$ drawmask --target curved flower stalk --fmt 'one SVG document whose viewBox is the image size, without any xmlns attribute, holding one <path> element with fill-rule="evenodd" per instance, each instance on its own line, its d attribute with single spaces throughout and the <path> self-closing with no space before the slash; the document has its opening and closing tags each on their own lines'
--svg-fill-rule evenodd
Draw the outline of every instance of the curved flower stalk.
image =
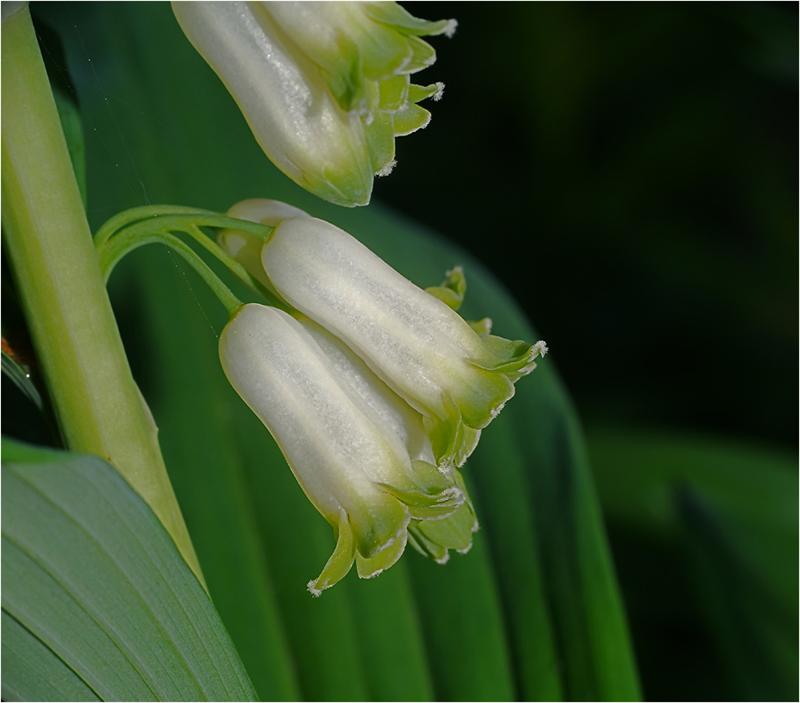
<svg viewBox="0 0 800 703">
<path fill-rule="evenodd" d="M 228 215 L 276 226 L 266 243 L 251 241 L 234 252 L 233 244 L 246 240 L 246 234 L 227 230 L 220 235 L 220 243 L 253 275 L 268 283 L 288 303 L 346 344 L 378 377 L 422 416 L 425 430 L 431 442 L 436 463 L 441 467 L 462 466 L 477 444 L 481 432 L 514 394 L 514 383 L 536 367 L 536 359 L 548 351 L 544 342 L 532 344 L 491 335 L 489 319 L 468 323 L 456 313 L 467 287 L 462 271 L 458 267 L 449 272 L 443 284 L 425 291 L 408 281 L 346 232 L 293 208 L 294 217 L 284 218 L 288 207 L 275 201 L 253 200 L 234 205 Z M 260 266 L 254 255 L 260 250 Z"/>
<path fill-rule="evenodd" d="M 325 199 L 344 206 L 364 205 L 370 201 L 374 174 L 386 175 L 394 165 L 395 137 L 409 134 L 428 124 L 431 114 L 417 104 L 425 98 L 441 98 L 443 84 L 420 86 L 410 83 L 410 75 L 435 63 L 435 51 L 419 37 L 454 33 L 455 20 L 431 22 L 415 18 L 393 2 L 172 2 L 174 12 L 186 36 L 222 80 L 244 114 L 260 146 L 276 166 L 299 185 Z"/>
<path fill-rule="evenodd" d="M 396 563 L 410 538 L 415 547 L 441 561 L 445 560 L 448 548 L 467 549 L 474 523 L 464 520 L 462 507 L 471 510 L 461 478 L 436 469 L 420 416 L 375 377 L 353 353 L 312 321 L 294 318 L 281 310 L 256 304 L 244 305 L 227 325 L 220 338 L 220 358 L 229 381 L 273 435 L 308 498 L 333 527 L 337 537 L 336 548 L 319 576 L 307 585 L 314 596 L 346 576 L 355 560 L 360 578 L 372 578 Z"/>
</svg>

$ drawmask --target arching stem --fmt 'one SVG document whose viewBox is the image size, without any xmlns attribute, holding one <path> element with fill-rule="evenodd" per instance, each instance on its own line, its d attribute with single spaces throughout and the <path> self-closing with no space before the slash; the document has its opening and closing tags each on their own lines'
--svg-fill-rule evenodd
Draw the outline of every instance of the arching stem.
<svg viewBox="0 0 800 703">
<path fill-rule="evenodd" d="M 105 248 L 101 253 L 101 265 L 106 279 L 117 262 L 125 255 L 144 245 L 158 243 L 167 246 L 184 259 L 204 281 L 225 307 L 230 317 L 244 304 L 217 275 L 198 255 L 193 249 L 176 235 L 166 232 L 155 232 L 146 234 L 126 233 L 113 239 L 111 246 Z M 103 254 L 112 257 L 109 261 L 104 258 Z"/>
<path fill-rule="evenodd" d="M 275 291 L 254 278 L 246 269 L 200 229 L 204 226 L 219 228 L 234 228 L 266 242 L 274 228 L 197 209 L 174 206 L 149 206 L 119 213 L 102 226 L 95 237 L 95 244 L 98 250 L 102 272 L 106 282 L 116 265 L 126 254 L 145 244 L 159 242 L 167 244 L 183 257 L 203 278 L 224 305 L 228 306 L 234 297 L 230 290 L 198 255 L 173 233 L 178 232 L 186 234 L 221 263 L 246 286 L 264 298 L 268 304 L 288 311 L 289 307 Z"/>
</svg>

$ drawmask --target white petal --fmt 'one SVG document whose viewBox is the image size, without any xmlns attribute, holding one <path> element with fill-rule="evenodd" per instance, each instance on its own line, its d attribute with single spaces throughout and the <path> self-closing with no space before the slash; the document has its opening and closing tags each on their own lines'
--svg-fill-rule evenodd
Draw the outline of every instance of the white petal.
<svg viewBox="0 0 800 703">
<path fill-rule="evenodd" d="M 284 220 L 262 250 L 262 263 L 271 282 L 291 304 L 341 339 L 402 397 L 423 413 L 441 410 L 443 391 L 462 382 L 469 371 L 464 360 L 480 357 L 483 352 L 480 338 L 456 312 L 406 279 L 350 235 L 330 224 L 314 218 Z"/>
<path fill-rule="evenodd" d="M 227 212 L 227 216 L 270 226 L 275 226 L 285 219 L 296 217 L 309 216 L 306 212 L 285 202 L 269 199 L 261 199 L 255 198 L 241 201 L 233 205 Z"/>
<path fill-rule="evenodd" d="M 435 463 L 430 443 L 424 429 L 422 416 L 414 410 L 371 371 L 368 366 L 343 343 L 311 320 L 301 320 L 301 324 L 308 330 L 330 361 L 338 379 L 348 383 L 363 404 L 374 413 L 382 427 L 386 428 L 387 435 L 394 437 L 400 443 L 411 458 Z"/>
<path fill-rule="evenodd" d="M 364 204 L 369 201 L 373 178 L 363 130 L 358 117 L 341 111 L 327 90 L 318 69 L 287 43 L 282 42 L 269 16 L 257 2 L 173 2 L 173 10 L 185 34 L 222 80 L 241 109 L 258 143 L 276 165 L 300 185 L 325 198 L 344 205 Z"/>
<path fill-rule="evenodd" d="M 340 505 L 350 514 L 369 502 L 379 492 L 375 481 L 393 483 L 402 460 L 364 412 L 359 409 L 334 377 L 327 359 L 310 336 L 298 322 L 282 311 L 257 304 L 250 304 L 243 307 L 225 328 L 220 339 L 220 355 L 226 375 L 239 394 L 271 432 L 307 495 L 322 513 L 332 522 L 338 519 Z"/>
</svg>

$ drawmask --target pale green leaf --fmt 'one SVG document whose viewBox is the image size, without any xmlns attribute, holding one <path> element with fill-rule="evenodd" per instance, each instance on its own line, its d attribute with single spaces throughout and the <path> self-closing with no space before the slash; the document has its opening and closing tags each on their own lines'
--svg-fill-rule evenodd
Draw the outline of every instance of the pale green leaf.
<svg viewBox="0 0 800 703">
<path fill-rule="evenodd" d="M 111 466 L 97 457 L 42 450 L 4 440 L 2 480 L 2 575 L 4 624 L 14 621 L 3 633 L 3 697 L 72 699 L 97 697 L 106 700 L 252 700 L 255 694 L 236 652 L 208 596 L 151 510 Z"/>
</svg>

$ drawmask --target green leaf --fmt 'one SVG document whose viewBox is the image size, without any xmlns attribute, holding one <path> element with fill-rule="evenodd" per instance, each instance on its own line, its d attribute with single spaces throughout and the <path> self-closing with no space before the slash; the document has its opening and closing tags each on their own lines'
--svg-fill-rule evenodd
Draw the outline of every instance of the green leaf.
<svg viewBox="0 0 800 703">
<path fill-rule="evenodd" d="M 4 634 L 2 638 L 2 666 L 8 673 L 2 687 L 2 695 L 5 700 L 19 701 L 30 700 L 60 700 L 83 701 L 100 700 L 93 690 L 49 648 L 3 609 L 2 614 L 2 626 Z"/>
<path fill-rule="evenodd" d="M 600 427 L 590 434 L 590 447 L 601 496 L 611 522 L 621 534 L 638 535 L 637 543 L 620 545 L 619 561 L 622 569 L 640 573 L 650 554 L 664 565 L 673 561 L 681 574 L 659 579 L 663 589 L 648 588 L 646 608 L 651 620 L 690 621 L 707 636 L 719 670 L 710 690 L 735 699 L 789 699 L 797 696 L 798 540 L 798 480 L 795 458 L 782 452 L 729 440 Z M 661 654 L 658 641 L 642 622 L 642 655 L 651 661 Z M 673 656 L 673 667 L 694 665 Z M 673 696 L 682 693 L 672 687 Z"/>
<path fill-rule="evenodd" d="M 534 521 L 530 538 L 539 550 L 514 555 L 521 563 L 506 564 L 492 553 L 496 577 L 512 601 L 527 598 L 538 599 L 535 609 L 546 609 L 553 624 L 555 644 L 541 639 L 546 630 L 541 625 L 529 630 L 514 614 L 521 608 L 517 604 L 506 620 L 526 644 L 523 651 L 518 643 L 513 652 L 530 668 L 547 669 L 555 664 L 558 671 L 530 688 L 523 688 L 525 697 L 550 697 L 556 678 L 562 679 L 562 694 L 567 698 L 601 698 L 632 699 L 639 698 L 638 679 L 625 619 L 578 423 L 553 368 L 553 356 L 549 355 L 529 377 L 518 382 L 516 395 L 484 434 L 475 455 L 486 456 L 486 464 L 468 461 L 463 473 L 469 480 L 474 473 L 479 487 L 476 497 L 480 522 L 492 539 L 492 520 L 496 520 L 510 534 L 514 534 L 510 524 Z M 468 319 L 491 315 L 494 331 L 506 337 L 533 340 L 538 339 L 516 304 L 483 267 L 464 252 L 372 206 L 368 212 L 331 213 L 335 222 L 361 238 L 399 271 L 423 286 L 439 280 L 442 270 L 461 264 L 470 283 L 462 313 Z M 478 454 L 503 422 L 514 438 L 502 453 Z M 542 574 L 546 602 L 542 603 L 539 588 L 521 588 L 515 570 L 520 568 Z M 497 471 L 511 471 L 515 460 L 523 467 L 520 476 L 494 481 Z M 484 491 L 492 496 L 488 513 L 481 513 Z M 524 679 L 519 665 L 514 678 Z M 442 588 L 440 599 L 449 597 Z M 532 618 L 543 620 L 541 612 Z M 480 471 L 491 475 L 477 477 Z"/>
<path fill-rule="evenodd" d="M 38 390 L 32 381 L 28 372 L 21 364 L 3 350 L 2 353 L 2 373 L 8 377 L 16 386 L 39 410 L 43 410 L 43 404 L 41 396 Z"/>
<path fill-rule="evenodd" d="M 737 697 L 754 700 L 764 697 L 777 700 L 796 699 L 798 692 L 798 671 L 797 602 L 783 603 L 776 599 L 762 573 L 753 569 L 747 553 L 740 546 L 735 530 L 702 495 L 691 489 L 682 489 L 676 497 L 691 567 L 691 576 L 703 607 L 704 617 L 725 663 L 728 675 L 736 687 Z"/>
<path fill-rule="evenodd" d="M 225 316 L 192 273 L 164 251 L 140 251 L 119 265 L 113 297 L 137 376 L 159 424 L 167 462 L 212 593 L 262 696 L 276 695 L 272 677 L 258 671 L 281 672 L 288 658 L 302 697 L 318 699 L 388 699 L 635 698 L 639 695 L 629 639 L 579 430 L 548 355 L 531 377 L 521 380 L 517 395 L 484 435 L 483 443 L 464 471 L 483 527 L 471 552 L 440 567 L 409 550 L 400 563 L 374 581 L 359 581 L 354 574 L 315 600 L 304 589 L 334 549 L 331 529 L 309 504 L 264 428 L 226 385 L 217 359 L 216 340 Z M 377 205 L 353 211 L 326 205 L 293 185 L 265 160 L 232 102 L 179 32 L 167 7 L 156 4 L 48 7 L 58 19 L 86 125 L 94 226 L 121 209 L 146 202 L 173 202 L 224 211 L 235 201 L 256 196 L 285 200 L 352 232 L 421 287 L 435 285 L 451 266 L 462 264 L 471 284 L 464 312 L 468 319 L 490 315 L 500 336 L 535 341 L 536 335 L 506 292 L 478 262 L 428 231 Z M 246 626 L 254 618 L 273 644 L 264 647 Z M 102 79 L 90 69 L 88 58 L 103 68 Z M 115 109 L 118 104 L 143 106 L 138 111 Z"/>
<path fill-rule="evenodd" d="M 2 523 L 3 622 L 10 625 L 3 635 L 3 697 L 22 698 L 133 700 L 251 700 L 255 693 L 209 598 L 150 509 L 110 465 L 95 457 L 40 449 L 3 440 Z"/>
<path fill-rule="evenodd" d="M 411 552 L 405 557 L 413 576 L 414 591 L 423 620 L 425 637 L 434 679 L 436 698 L 440 700 L 512 700 L 516 697 L 506 632 L 502 619 L 502 610 L 485 536 L 479 533 L 474 537 L 473 547 L 467 555 L 454 555 L 444 567 Z"/>
<path fill-rule="evenodd" d="M 614 521 L 663 538 L 671 538 L 681 527 L 683 519 L 676 498 L 676 490 L 683 485 L 724 519 L 735 532 L 738 547 L 746 552 L 754 570 L 766 578 L 774 595 L 786 604 L 796 604 L 797 584 L 798 505 L 795 499 L 798 488 L 798 478 L 794 458 L 782 452 L 738 442 L 628 430 L 623 433 L 610 429 L 596 429 L 590 436 L 590 446 L 603 504 Z"/>
<path fill-rule="evenodd" d="M 251 440 L 238 438 L 238 417 L 250 420 L 250 411 L 236 406 L 237 400 L 222 374 L 217 353 L 215 329 L 219 329 L 225 316 L 215 299 L 197 282 L 186 283 L 188 274 L 157 250 L 150 250 L 121 263 L 139 276 L 146 274 L 149 284 L 142 279 L 137 287 L 142 313 L 141 333 L 146 344 L 154 350 L 155 363 L 150 375 L 151 407 L 160 426 L 161 446 L 211 593 L 262 699 L 294 699 L 300 692 L 275 594 L 273 565 L 267 561 L 269 546 L 260 533 L 252 486 L 248 479 L 245 449 Z M 269 459 L 258 450 L 254 468 L 264 472 L 270 464 Z M 253 436 L 261 448 L 267 439 L 256 418 Z M 183 340 L 193 340 L 192 350 L 188 354 Z M 281 539 L 286 529 L 279 526 Z M 298 584 L 304 593 L 304 581 Z"/>
<path fill-rule="evenodd" d="M 558 664 L 559 655 L 556 646 L 553 620 L 545 593 L 546 577 L 542 569 L 540 548 L 537 542 L 537 531 L 527 495 L 518 489 L 527 483 L 525 458 L 516 443 L 513 427 L 501 419 L 483 433 L 481 441 L 469 463 L 469 472 L 478 488 L 480 502 L 477 508 L 482 518 L 482 527 L 491 545 L 495 568 L 499 574 L 499 588 L 512 647 L 512 658 L 523 698 L 538 700 L 560 700 L 563 696 L 563 687 Z"/>
</svg>

